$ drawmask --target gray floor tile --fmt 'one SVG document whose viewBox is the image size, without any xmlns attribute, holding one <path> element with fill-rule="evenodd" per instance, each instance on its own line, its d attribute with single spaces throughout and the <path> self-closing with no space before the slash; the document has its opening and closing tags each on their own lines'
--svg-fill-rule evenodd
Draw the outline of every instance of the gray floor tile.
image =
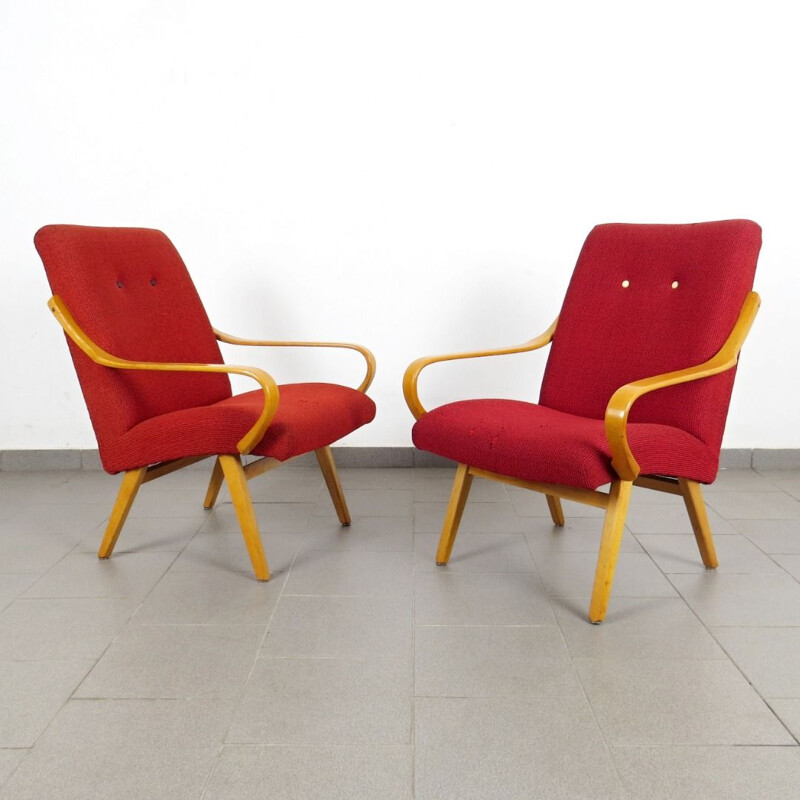
<svg viewBox="0 0 800 800">
<path fill-rule="evenodd" d="M 792 628 L 712 628 L 711 632 L 759 693 L 765 698 L 791 698 L 800 699 L 800 627 Z"/>
<path fill-rule="evenodd" d="M 127 627 L 108 649 L 75 693 L 78 698 L 230 698 L 238 695 L 246 680 L 265 630 L 263 625 L 136 625 Z"/>
<path fill-rule="evenodd" d="M 260 655 L 275 657 L 313 657 L 358 658 L 376 657 L 397 658 L 410 657 L 412 641 L 411 606 L 406 598 L 298 596 L 284 596 L 278 605 Z"/>
<path fill-rule="evenodd" d="M 4 785 L 28 751 L 23 749 L 4 749 L 0 748 L 0 789 Z"/>
<path fill-rule="evenodd" d="M 315 506 L 309 503 L 253 503 L 258 524 L 262 535 L 277 533 L 299 533 L 305 531 Z M 204 512 L 205 522 L 200 530 L 202 534 L 240 533 L 240 527 L 232 504 L 223 502 L 218 504 L 213 510 Z M 331 505 L 331 514 L 336 517 Z"/>
<path fill-rule="evenodd" d="M 414 534 L 414 554 L 415 568 L 416 572 L 535 572 L 535 566 L 525 539 L 521 534 L 477 534 L 461 533 L 457 537 L 449 562 L 444 568 L 436 565 L 436 554 L 439 538 L 439 534 Z"/>
<path fill-rule="evenodd" d="M 335 518 L 314 517 L 310 520 L 304 540 L 308 549 L 329 550 L 333 551 L 344 550 L 385 551 L 408 552 L 412 550 L 413 542 L 413 523 L 411 517 L 374 517 L 360 516 L 352 519 L 351 526 L 341 526 Z"/>
<path fill-rule="evenodd" d="M 800 582 L 800 554 L 791 554 L 789 555 L 774 555 L 773 557 L 776 563 L 796 579 Z"/>
<path fill-rule="evenodd" d="M 346 659 L 314 658 L 308 659 L 258 658 L 248 682 L 239 709 L 227 737 L 227 743 L 296 745 L 411 744 L 412 665 L 410 659 Z"/>
<path fill-rule="evenodd" d="M 30 573 L 6 574 L 0 573 L 0 613 L 15 600 L 23 594 L 25 590 L 37 580 L 38 575 Z"/>
<path fill-rule="evenodd" d="M 800 583 L 788 575 L 758 575 L 724 574 L 712 570 L 696 575 L 671 575 L 670 580 L 705 625 L 730 627 L 753 626 L 800 626 Z"/>
<path fill-rule="evenodd" d="M 115 597 L 134 597 L 143 598 L 161 578 L 174 560 L 175 553 L 122 553 L 103 561 L 93 554 L 77 553 L 68 555 L 32 585 L 24 594 L 24 598 Z"/>
<path fill-rule="evenodd" d="M 727 519 L 800 519 L 800 500 L 783 493 L 760 491 L 740 491 L 736 492 L 722 492 L 710 494 L 706 499 L 707 505 Z"/>
<path fill-rule="evenodd" d="M 251 561 L 242 535 L 239 531 L 231 533 L 198 533 L 174 562 L 170 571 L 174 572 L 195 571 L 201 572 L 220 571 L 240 574 L 243 578 L 255 580 Z M 278 577 L 287 573 L 302 542 L 302 537 L 290 534 L 265 533 L 261 531 L 262 544 L 272 577 Z"/>
<path fill-rule="evenodd" d="M 69 598 L 65 599 L 17 599 L 0 614 L 0 641 L 3 645 L 3 658 L 24 661 L 51 660 L 97 659 L 134 613 L 140 602 L 138 598 Z"/>
<path fill-rule="evenodd" d="M 147 798 L 151 800 L 171 800 L 200 797 L 234 710 L 233 704 L 204 700 L 73 700 L 59 713 L 38 744 L 23 760 L 0 794 L 2 800 L 108 800 L 112 798 Z"/>
<path fill-rule="evenodd" d="M 129 519 L 186 517 L 197 519 L 204 519 L 209 512 L 204 508 L 203 503 L 206 489 L 204 485 L 198 486 L 199 491 L 193 492 L 161 491 L 157 489 L 158 482 L 145 485 L 139 490 L 129 513 Z M 115 498 L 112 495 L 107 512 L 109 513 Z"/>
<path fill-rule="evenodd" d="M 522 526 L 510 503 L 492 503 L 468 502 L 465 509 L 459 529 L 459 533 L 522 533 Z M 440 533 L 446 513 L 447 503 L 416 502 L 414 506 L 414 533 Z"/>
<path fill-rule="evenodd" d="M 553 602 L 554 612 L 572 657 L 606 658 L 687 659 L 726 659 L 725 654 L 681 598 L 634 598 L 612 597 L 610 612 L 602 625 L 587 625 L 588 596 L 577 602 L 575 607 Z"/>
<path fill-rule="evenodd" d="M 286 595 L 350 595 L 380 597 L 396 596 L 410 599 L 413 587 L 412 557 L 410 553 L 363 551 L 336 551 L 310 550 L 298 553 L 287 581 L 285 591 Z"/>
<path fill-rule="evenodd" d="M 800 554 L 800 520 L 732 520 L 731 525 L 744 535 L 765 553 L 772 554 Z"/>
<path fill-rule="evenodd" d="M 626 523 L 628 528 L 636 535 L 643 534 L 692 534 L 692 529 L 690 519 L 683 503 L 678 503 L 673 505 L 657 504 L 641 504 L 630 507 Z M 706 510 L 712 535 L 735 534 L 736 530 L 724 519 L 711 508 L 706 497 Z"/>
<path fill-rule="evenodd" d="M 733 745 L 787 745 L 795 742 L 763 701 L 747 683 L 733 664 L 719 660 L 619 660 L 575 659 L 576 665 L 588 697 L 604 735 L 610 745 L 698 745 L 702 744 Z"/>
<path fill-rule="evenodd" d="M 31 748 L 50 722 L 94 664 L 92 660 L 76 661 L 0 661 L 0 748 Z"/>
<path fill-rule="evenodd" d="M 225 746 L 222 751 L 202 800 L 310 800 L 315 797 L 330 800 L 413 800 L 413 773 L 411 748 L 402 746 L 382 747 L 259 747 Z"/>
<path fill-rule="evenodd" d="M 0 532 L 0 570 L 4 573 L 32 573 L 43 574 L 72 550 L 75 544 L 70 538 L 53 534 L 43 534 L 32 536 L 23 530 Z"/>
<path fill-rule="evenodd" d="M 559 630 L 555 627 L 441 626 L 417 626 L 415 642 L 415 694 L 419 697 L 495 697 L 582 696 L 582 691 Z"/>
<path fill-rule="evenodd" d="M 800 747 L 702 747 L 613 747 L 612 754 L 630 799 L 643 798 L 650 800 L 795 800 L 800 782 Z"/>
<path fill-rule="evenodd" d="M 554 625 L 554 616 L 538 577 L 531 573 L 482 573 L 466 574 L 418 572 L 415 576 L 415 623 L 420 625 Z"/>
<path fill-rule="evenodd" d="M 119 536 L 112 558 L 127 553 L 178 552 L 184 549 L 203 524 L 205 518 L 193 517 L 189 518 L 177 517 L 168 518 L 128 518 Z M 77 552 L 97 553 L 103 538 L 107 522 L 104 520 L 100 525 L 80 540 L 76 547 Z"/>
<path fill-rule="evenodd" d="M 705 571 L 694 534 L 639 534 L 636 538 L 664 573 L 701 573 Z M 721 573 L 766 574 L 778 574 L 782 571 L 780 566 L 756 547 L 745 536 L 732 534 L 714 536 L 714 541 L 719 563 L 717 571 Z"/>
<path fill-rule="evenodd" d="M 350 515 L 354 518 L 362 516 L 377 517 L 408 517 L 412 514 L 413 506 L 413 492 L 409 489 L 351 489 L 345 490 L 345 496 Z M 330 497 L 326 494 L 319 499 L 314 507 L 314 516 L 336 516 Z"/>
<path fill-rule="evenodd" d="M 323 493 L 327 494 L 324 488 L 324 482 L 319 469 L 312 475 L 301 474 L 296 476 L 292 471 L 280 469 L 249 482 L 248 486 L 254 503 L 299 503 L 316 504 L 320 499 Z"/>
<path fill-rule="evenodd" d="M 768 702 L 774 712 L 797 740 L 800 740 L 800 699 L 770 699 Z"/>
<path fill-rule="evenodd" d="M 601 800 L 621 797 L 612 765 L 591 711 L 584 698 L 501 698 L 435 699 L 422 698 L 415 703 L 416 753 L 416 800 L 483 800 L 490 797 L 508 800 Z"/>
<path fill-rule="evenodd" d="M 539 492 L 513 487 L 508 487 L 508 493 L 515 513 L 520 517 L 538 517 L 551 518 L 545 495 Z M 581 517 L 602 517 L 605 512 L 601 509 L 572 501 L 562 500 L 562 508 L 566 519 Z"/>
<path fill-rule="evenodd" d="M 597 553 L 563 553 L 551 554 L 543 552 L 534 552 L 534 559 L 548 594 L 555 597 L 582 597 L 592 592 L 597 560 Z M 614 597 L 670 597 L 677 593 L 647 554 L 624 552 L 619 554 L 612 590 L 612 605 Z"/>
<path fill-rule="evenodd" d="M 353 489 L 375 489 L 411 491 L 414 487 L 414 470 L 407 468 L 385 468 L 381 469 L 367 468 L 346 468 L 338 470 L 341 484 L 346 493 Z"/>
<path fill-rule="evenodd" d="M 269 582 L 259 582 L 239 573 L 222 571 L 200 572 L 183 572 L 169 571 L 146 599 L 132 620 L 132 624 L 253 624 L 267 626 L 285 583 L 285 574 L 274 575 Z"/>
<path fill-rule="evenodd" d="M 712 485 L 702 485 L 702 492 L 707 493 L 726 491 L 760 491 L 769 492 L 780 491 L 779 487 L 768 478 L 751 469 L 721 469 Z"/>
<path fill-rule="evenodd" d="M 95 529 L 107 516 L 108 509 L 92 504 L 79 505 L 71 502 L 66 508 L 60 504 L 46 504 L 42 503 L 26 504 L 7 519 L 0 521 L 0 539 L 6 534 L 25 534 L 31 536 L 42 534 L 51 534 L 67 537 L 73 544 Z"/>
<path fill-rule="evenodd" d="M 572 518 L 566 519 L 564 527 L 555 527 L 549 518 L 527 518 L 523 522 L 525 536 L 532 551 L 545 553 L 582 552 L 598 553 L 602 534 L 602 521 L 594 517 Z M 643 552 L 641 547 L 627 528 L 621 543 L 620 552 Z"/>
</svg>

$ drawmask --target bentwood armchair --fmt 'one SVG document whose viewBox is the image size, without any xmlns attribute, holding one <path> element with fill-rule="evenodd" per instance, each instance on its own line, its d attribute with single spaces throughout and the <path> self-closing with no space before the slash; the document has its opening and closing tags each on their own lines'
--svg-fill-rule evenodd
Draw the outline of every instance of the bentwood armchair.
<svg viewBox="0 0 800 800">
<path fill-rule="evenodd" d="M 761 239 L 760 226 L 745 219 L 685 225 L 602 224 L 591 231 L 580 254 L 558 319 L 541 335 L 517 347 L 421 358 L 409 365 L 404 377 L 404 395 L 416 419 L 412 438 L 417 447 L 459 463 L 436 555 L 438 565 L 448 563 L 473 478 L 486 478 L 545 493 L 553 525 L 563 527 L 562 497 L 606 510 L 589 612 L 590 622 L 599 623 L 605 616 L 633 485 L 682 496 L 706 569 L 719 566 L 700 488 L 716 478 L 723 433 L 740 350 L 761 303 L 752 288 Z M 513 354 L 534 350 L 551 344 L 538 404 L 506 399 L 479 399 L 453 402 L 427 412 L 418 398 L 418 379 L 424 367 L 446 360 Z"/>
<path fill-rule="evenodd" d="M 257 580 L 268 580 L 270 575 L 246 481 L 304 453 L 315 452 L 341 525 L 349 525 L 350 518 L 329 445 L 374 419 L 375 405 L 365 393 L 374 376 L 375 362 L 371 352 L 360 345 L 320 342 L 253 341 L 228 335 L 212 327 L 184 263 L 168 238 L 160 230 L 53 225 L 42 228 L 34 238 L 53 292 L 48 305 L 64 330 L 96 436 L 103 468 L 111 474 L 125 472 L 99 551 L 99 558 L 110 557 L 140 485 L 211 456 L 216 458 L 204 504 L 210 510 L 226 480 Z M 277 384 L 267 372 L 256 367 L 224 365 L 218 341 L 238 345 L 347 348 L 358 351 L 366 360 L 366 374 L 358 389 L 327 383 Z M 245 375 L 259 385 L 256 390 L 233 396 L 229 374 Z M 243 465 L 243 454 L 259 457 Z"/>
</svg>

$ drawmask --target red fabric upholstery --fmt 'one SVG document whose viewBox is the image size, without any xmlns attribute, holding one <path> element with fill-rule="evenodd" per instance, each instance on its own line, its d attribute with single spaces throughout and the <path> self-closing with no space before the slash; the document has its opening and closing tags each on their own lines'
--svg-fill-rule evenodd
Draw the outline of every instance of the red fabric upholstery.
<svg viewBox="0 0 800 800">
<path fill-rule="evenodd" d="M 111 472 L 189 456 L 237 453 L 236 444 L 257 419 L 263 407 L 263 392 L 255 390 L 210 405 L 177 411 L 149 419 L 135 426 L 103 453 L 104 468 Z M 264 437 L 252 452 L 256 455 L 273 457 L 281 461 L 329 445 L 373 419 L 375 415 L 375 404 L 369 397 L 353 389 L 335 384 L 303 383 L 281 385 L 278 410 Z"/>
<path fill-rule="evenodd" d="M 42 228 L 34 238 L 54 294 L 60 295 L 78 323 L 96 343 L 115 356 L 140 361 L 223 363 L 213 330 L 183 261 L 167 237 L 161 231 L 130 228 L 103 228 L 59 225 Z M 96 365 L 69 341 L 71 353 L 95 431 L 104 468 L 111 473 L 193 455 L 237 454 L 236 444 L 256 420 L 263 406 L 261 390 L 232 397 L 229 379 L 224 375 L 117 370 Z M 374 402 L 358 391 L 337 385 L 307 383 L 281 386 L 279 407 L 266 435 L 252 452 L 282 460 L 328 445 L 375 418 Z"/>
<path fill-rule="evenodd" d="M 455 402 L 433 410 L 421 418 L 413 427 L 413 440 L 416 447 L 474 467 L 525 480 L 594 489 L 615 479 L 603 421 L 568 414 L 538 405 L 514 400 L 487 399 Z M 632 423 L 628 429 L 630 446 L 644 473 L 682 477 L 706 483 L 713 481 L 717 473 L 719 453 L 684 431 L 664 425 L 647 423 Z"/>
<path fill-rule="evenodd" d="M 716 353 L 730 334 L 752 284 L 762 236 L 759 226 L 745 219 L 687 225 L 601 225 L 592 230 L 581 252 L 566 295 L 546 367 L 538 405 L 506 400 L 479 400 L 454 403 L 427 413 L 415 425 L 412 436 L 416 446 L 468 465 L 527 480 L 594 488 L 614 478 L 603 422 L 606 407 L 613 392 L 628 382 L 702 363 Z M 644 474 L 658 474 L 709 482 L 715 478 L 735 369 L 720 375 L 647 394 L 634 404 L 628 428 L 630 447 Z"/>
<path fill-rule="evenodd" d="M 717 352 L 733 328 L 747 293 L 751 290 L 761 241 L 760 226 L 745 219 L 685 225 L 600 225 L 589 234 L 580 255 L 566 295 L 543 380 L 539 403 L 554 409 L 602 420 L 608 400 L 616 389 L 630 381 L 699 364 Z M 687 431 L 716 450 L 720 448 L 735 374 L 732 370 L 717 376 L 654 392 L 636 401 L 629 420 L 665 424 Z"/>
</svg>

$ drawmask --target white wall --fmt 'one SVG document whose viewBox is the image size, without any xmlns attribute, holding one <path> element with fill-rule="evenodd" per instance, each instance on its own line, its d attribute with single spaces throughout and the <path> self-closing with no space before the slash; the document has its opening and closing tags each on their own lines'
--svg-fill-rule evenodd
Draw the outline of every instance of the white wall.
<svg viewBox="0 0 800 800">
<path fill-rule="evenodd" d="M 4 342 L 0 357 L 5 389 L 0 396 L 0 449 L 94 447 L 94 440 L 61 335 L 44 306 L 49 292 L 31 240 L 36 228 L 51 222 L 159 227 L 169 233 L 190 267 L 216 326 L 245 336 L 351 339 L 372 347 L 380 365 L 372 393 L 380 407 L 376 422 L 346 440 L 351 445 L 408 446 L 411 421 L 400 391 L 401 372 L 414 357 L 427 353 L 517 343 L 543 330 L 554 317 L 583 238 L 598 221 L 678 222 L 750 216 L 763 226 L 765 241 L 756 282 L 765 303 L 743 357 L 726 437 L 726 447 L 800 447 L 797 312 L 800 307 L 798 50 L 786 3 L 690 2 L 653 3 L 412 0 L 402 2 L 207 0 L 1 0 L 0 5 L 0 253 L 5 288 L 0 294 Z M 441 367 L 422 387 L 429 404 L 466 395 L 491 394 L 535 398 L 544 357 L 537 354 Z M 285 380 L 315 376 L 357 383 L 362 373 L 356 358 L 346 352 L 332 369 L 312 355 L 247 354 Z"/>
</svg>

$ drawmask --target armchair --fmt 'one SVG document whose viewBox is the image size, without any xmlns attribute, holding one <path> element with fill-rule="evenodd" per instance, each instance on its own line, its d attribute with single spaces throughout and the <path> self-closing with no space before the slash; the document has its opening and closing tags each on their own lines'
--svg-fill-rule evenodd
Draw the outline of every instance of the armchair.
<svg viewBox="0 0 800 800">
<path fill-rule="evenodd" d="M 125 472 L 98 554 L 100 558 L 109 558 L 141 485 L 211 456 L 216 458 L 203 506 L 213 508 L 223 481 L 227 483 L 257 580 L 267 581 L 270 575 L 246 481 L 306 452 L 315 452 L 341 525 L 349 525 L 350 518 L 329 445 L 375 418 L 375 403 L 365 395 L 375 373 L 375 361 L 369 349 L 348 343 L 246 340 L 213 329 L 183 261 L 167 237 L 160 230 L 51 225 L 37 232 L 34 240 L 54 294 L 47 304 L 65 333 L 98 443 L 102 464 L 107 473 Z M 237 345 L 346 348 L 358 351 L 366 361 L 366 375 L 357 389 L 329 383 L 279 384 L 261 368 L 223 364 L 219 341 Z M 237 374 L 253 379 L 260 388 L 233 396 L 228 375 Z M 244 465 L 241 457 L 248 454 L 259 458 Z"/>
<path fill-rule="evenodd" d="M 606 510 L 588 618 L 595 624 L 605 619 L 632 486 L 683 496 L 704 565 L 710 570 L 718 565 L 700 484 L 714 482 L 739 353 L 759 307 L 760 297 L 751 290 L 761 241 L 761 228 L 747 219 L 685 225 L 599 225 L 591 231 L 580 254 L 559 317 L 543 335 L 515 348 L 419 358 L 406 369 L 403 386 L 406 401 L 416 420 L 412 437 L 416 447 L 456 461 L 458 466 L 436 556 L 439 566 L 448 563 L 473 478 L 482 477 L 545 493 L 554 526 L 564 526 L 562 497 Z M 551 345 L 538 404 L 507 399 L 458 400 L 427 412 L 420 401 L 418 387 L 421 370 L 440 361 L 520 353 Z"/>
</svg>

